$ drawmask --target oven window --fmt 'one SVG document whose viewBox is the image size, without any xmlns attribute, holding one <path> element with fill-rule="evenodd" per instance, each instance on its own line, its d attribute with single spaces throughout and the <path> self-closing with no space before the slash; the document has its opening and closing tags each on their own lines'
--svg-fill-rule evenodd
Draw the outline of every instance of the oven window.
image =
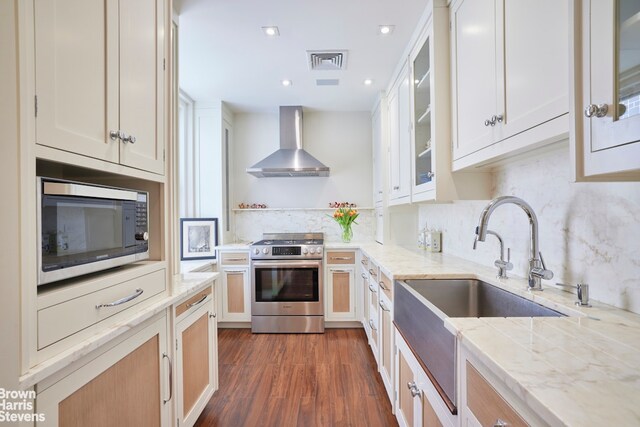
<svg viewBox="0 0 640 427">
<path fill-rule="evenodd" d="M 135 251 L 135 202 L 75 197 L 43 196 L 42 205 L 42 266 L 44 271 L 120 256 Z"/>
<path fill-rule="evenodd" d="M 268 268 L 255 268 L 255 288 L 256 302 L 315 302 L 319 301 L 319 297 L 318 268 L 272 267 Z"/>
</svg>

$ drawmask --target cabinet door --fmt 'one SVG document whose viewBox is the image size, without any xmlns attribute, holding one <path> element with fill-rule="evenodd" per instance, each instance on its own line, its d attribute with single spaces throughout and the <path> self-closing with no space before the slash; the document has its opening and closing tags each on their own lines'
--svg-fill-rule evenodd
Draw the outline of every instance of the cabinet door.
<svg viewBox="0 0 640 427">
<path fill-rule="evenodd" d="M 393 88 L 390 92 L 388 100 L 389 118 L 389 146 L 390 200 L 395 204 L 408 202 L 410 190 L 410 175 L 411 171 L 410 156 L 410 127 L 411 123 L 410 110 L 410 90 L 407 64 L 405 64 Z"/>
<path fill-rule="evenodd" d="M 176 327 L 177 351 L 176 359 L 177 363 L 177 382 L 178 386 L 177 413 L 181 425 L 193 425 L 212 395 L 215 388 L 215 377 L 216 371 L 214 354 L 217 350 L 215 336 L 217 334 L 212 301 L 210 298 L 204 305 L 180 321 Z"/>
<path fill-rule="evenodd" d="M 396 417 L 401 427 L 412 427 L 416 425 L 416 421 L 419 420 L 418 408 L 416 406 L 416 400 L 412 395 L 410 387 L 416 382 L 415 361 L 413 356 L 406 345 L 400 345 L 405 343 L 398 338 L 397 359 L 397 390 Z"/>
<path fill-rule="evenodd" d="M 379 324 L 380 346 L 379 368 L 382 379 L 391 402 L 393 402 L 394 366 L 393 360 L 394 358 L 394 332 L 392 310 L 392 304 L 384 294 L 380 294 L 379 310 Z"/>
<path fill-rule="evenodd" d="M 493 127 L 485 125 L 485 121 L 497 114 L 497 64 L 497 36 L 496 31 L 497 27 L 495 4 L 495 0 L 463 0 L 451 11 L 452 29 L 452 76 L 454 123 L 453 129 L 454 137 L 453 158 L 458 159 L 481 149 L 491 144 L 493 140 Z"/>
<path fill-rule="evenodd" d="M 371 332 L 371 328 L 369 324 L 369 310 L 370 312 L 369 303 L 369 278 L 367 273 L 364 267 L 362 273 L 361 273 L 363 289 L 362 298 L 363 296 L 363 318 L 362 320 L 364 329 L 366 333 L 368 338 L 370 338 Z"/>
<path fill-rule="evenodd" d="M 222 272 L 222 321 L 251 321 L 250 309 L 251 299 L 251 294 L 249 282 L 249 272 L 248 267 L 223 267 Z"/>
<path fill-rule="evenodd" d="M 428 26 L 426 38 L 422 40 L 420 47 L 412 56 L 412 68 L 413 140 L 411 145 L 413 162 L 412 191 L 413 194 L 433 188 L 433 180 L 432 139 L 432 107 L 431 96 L 432 78 L 431 65 L 432 61 L 431 36 L 431 25 Z"/>
<path fill-rule="evenodd" d="M 494 128 L 496 142 L 568 113 L 568 5 L 566 0 L 540 0 L 533 2 L 524 2 L 517 0 L 496 1 L 499 21 L 504 23 L 504 33 L 498 30 L 497 37 L 504 39 L 497 44 L 504 46 L 503 55 L 498 55 L 498 59 L 503 62 L 498 68 L 498 109 L 496 114 L 503 114 L 503 121 Z M 545 31 L 540 31 L 540 22 L 544 22 Z"/>
<path fill-rule="evenodd" d="M 333 267 L 327 267 L 328 278 L 327 285 L 327 301 L 326 320 L 357 320 L 355 305 L 355 268 L 347 266 Z"/>
<path fill-rule="evenodd" d="M 34 0 L 35 24 L 35 90 L 37 98 L 36 129 L 36 143 L 113 162 L 118 162 L 120 141 L 109 138 L 109 132 L 119 130 L 118 112 L 118 0 Z"/>
<path fill-rule="evenodd" d="M 582 119 L 584 138 L 582 150 L 584 154 L 584 176 L 591 176 L 614 173 L 625 173 L 634 172 L 632 179 L 637 180 L 640 172 L 640 58 L 638 54 L 640 47 L 640 4 L 634 0 L 586 0 L 582 2 L 583 88 L 583 105 L 578 108 L 586 109 L 590 105 L 606 105 L 608 111 L 600 117 L 594 114 L 587 118 L 584 111 L 575 111 Z"/>
<path fill-rule="evenodd" d="M 377 362 L 379 358 L 378 350 L 379 346 L 379 337 L 378 314 L 378 295 L 377 286 L 375 281 L 372 276 L 369 281 L 369 285 L 367 295 L 368 295 L 369 315 L 368 321 L 370 329 L 370 338 L 369 343 L 372 348 L 372 351 Z"/>
<path fill-rule="evenodd" d="M 121 426 L 128 425 L 156 427 L 160 425 L 169 425 L 167 409 L 171 406 L 170 390 L 172 386 L 166 384 L 168 363 L 162 361 L 167 357 L 167 318 L 163 316 L 138 332 L 66 376 L 38 394 L 36 401 L 36 412 L 45 414 L 45 422 L 37 425 L 80 426 Z"/>
<path fill-rule="evenodd" d="M 383 157 L 382 152 L 382 145 L 383 126 L 382 111 L 384 100 L 382 100 L 372 115 L 372 126 L 373 172 L 373 195 L 374 203 L 382 203 L 383 199 L 383 182 L 382 178 L 383 174 L 382 165 L 382 161 Z"/>
<path fill-rule="evenodd" d="M 135 137 L 135 143 L 123 142 L 120 157 L 121 164 L 157 173 L 164 173 L 164 74 L 164 21 L 165 17 L 163 0 L 129 0 L 120 2 L 119 14 L 120 18 L 120 129 L 127 135 Z"/>
</svg>

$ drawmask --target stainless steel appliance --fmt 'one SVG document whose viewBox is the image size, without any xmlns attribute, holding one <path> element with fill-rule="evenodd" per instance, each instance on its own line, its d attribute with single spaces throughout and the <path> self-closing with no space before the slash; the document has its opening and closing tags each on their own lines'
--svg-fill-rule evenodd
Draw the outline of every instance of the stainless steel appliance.
<svg viewBox="0 0 640 427">
<path fill-rule="evenodd" d="M 37 234 L 39 239 L 37 284 L 41 285 L 138 261 L 149 258 L 148 193 L 144 192 L 42 177 L 37 178 Z"/>
<path fill-rule="evenodd" d="M 323 233 L 264 233 L 263 240 L 251 245 L 252 333 L 324 333 L 323 278 Z"/>
</svg>

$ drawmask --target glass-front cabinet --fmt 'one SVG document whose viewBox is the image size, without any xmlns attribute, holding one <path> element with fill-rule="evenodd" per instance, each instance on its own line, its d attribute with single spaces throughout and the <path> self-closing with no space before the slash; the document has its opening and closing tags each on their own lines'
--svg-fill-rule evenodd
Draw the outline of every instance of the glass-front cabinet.
<svg viewBox="0 0 640 427">
<path fill-rule="evenodd" d="M 573 3 L 574 25 L 583 31 L 576 33 L 575 51 L 582 53 L 582 62 L 574 64 L 577 84 L 582 83 L 582 87 L 576 87 L 575 117 L 576 123 L 575 149 L 576 159 L 576 180 L 640 180 L 640 2 L 636 0 L 583 0 Z"/>
<path fill-rule="evenodd" d="M 430 42 L 431 38 L 429 34 L 416 55 L 412 60 L 413 112 L 414 133 L 413 137 L 414 171 L 412 180 L 414 189 L 429 187 L 434 177 L 432 157 L 432 138 L 431 77 Z"/>
</svg>

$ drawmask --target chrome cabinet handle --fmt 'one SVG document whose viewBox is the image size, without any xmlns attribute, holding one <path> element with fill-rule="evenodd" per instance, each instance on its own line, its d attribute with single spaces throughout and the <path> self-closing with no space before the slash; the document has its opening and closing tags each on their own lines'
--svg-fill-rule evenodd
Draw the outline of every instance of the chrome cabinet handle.
<svg viewBox="0 0 640 427">
<path fill-rule="evenodd" d="M 393 186 L 393 190 L 398 190 L 401 188 L 398 186 Z"/>
<path fill-rule="evenodd" d="M 499 115 L 495 116 L 495 114 L 492 118 L 492 121 L 500 123 L 503 121 L 503 115 Z"/>
<path fill-rule="evenodd" d="M 244 271 L 242 270 L 226 270 L 225 273 L 230 274 L 244 274 Z"/>
<path fill-rule="evenodd" d="M 494 427 L 506 427 L 510 425 L 505 421 L 499 418 L 494 422 Z"/>
<path fill-rule="evenodd" d="M 351 271 L 350 270 L 338 269 L 331 269 L 332 272 L 345 273 L 351 273 Z"/>
<path fill-rule="evenodd" d="M 487 126 L 492 126 L 492 127 L 496 125 L 496 123 L 500 123 L 502 122 L 504 118 L 503 115 L 494 115 L 489 119 L 485 120 L 484 125 Z"/>
<path fill-rule="evenodd" d="M 369 269 L 370 276 L 371 275 L 377 277 L 377 273 L 372 270 L 374 269 Z"/>
<path fill-rule="evenodd" d="M 428 179 L 429 178 L 433 178 L 435 175 L 435 173 L 431 171 L 427 172 Z"/>
<path fill-rule="evenodd" d="M 364 272 L 362 274 L 361 272 L 361 277 L 366 280 L 366 276 Z"/>
<path fill-rule="evenodd" d="M 331 260 L 350 260 L 353 258 L 349 257 L 330 257 Z"/>
<path fill-rule="evenodd" d="M 369 324 L 371 328 L 373 331 L 377 331 L 377 330 L 374 326 L 373 321 L 371 318 L 369 321 Z"/>
<path fill-rule="evenodd" d="M 215 313 L 213 313 L 208 317 L 212 318 L 216 318 L 217 316 L 217 314 Z"/>
<path fill-rule="evenodd" d="M 169 356 L 165 353 L 162 354 L 163 360 L 165 357 L 168 361 L 169 363 L 169 395 L 168 399 L 163 399 L 163 404 L 165 404 L 169 402 L 172 398 L 173 392 L 173 385 L 172 366 L 172 362 Z"/>
<path fill-rule="evenodd" d="M 230 261 L 246 261 L 247 259 L 243 257 L 241 258 L 239 258 L 235 257 L 237 258 L 225 258 L 224 257 L 223 262 Z"/>
<path fill-rule="evenodd" d="M 382 302 L 380 302 L 379 305 L 383 311 L 390 312 L 390 309 L 386 308 Z"/>
<path fill-rule="evenodd" d="M 111 303 L 99 304 L 96 305 L 96 309 L 112 307 L 120 305 L 128 302 L 138 297 L 143 294 L 144 291 L 142 289 L 138 288 L 139 289 L 136 289 L 134 294 L 125 297 L 112 302 Z"/>
<path fill-rule="evenodd" d="M 491 126 L 492 126 L 492 122 L 488 119 L 487 118 L 484 122 L 484 124 L 486 127 Z"/>
<path fill-rule="evenodd" d="M 600 118 L 605 117 L 608 112 L 608 104 L 600 104 L 598 105 L 594 104 L 590 104 L 585 108 L 584 113 L 585 117 L 592 118 L 595 114 L 595 117 Z"/>
<path fill-rule="evenodd" d="M 124 134 L 121 135 L 123 135 L 122 140 L 123 143 L 129 143 L 133 144 L 137 141 L 136 140 L 135 136 L 131 135 L 128 136 Z"/>
<path fill-rule="evenodd" d="M 123 136 L 122 132 L 118 130 L 118 131 L 111 130 L 109 133 L 110 139 L 114 141 L 118 139 L 122 139 L 123 137 Z"/>
<path fill-rule="evenodd" d="M 412 381 L 407 383 L 407 386 L 411 393 L 412 397 L 416 397 L 421 395 L 421 391 L 418 388 L 415 382 Z"/>
<path fill-rule="evenodd" d="M 379 281 L 379 286 L 384 290 L 388 290 L 390 289 L 385 286 L 383 281 Z"/>
<path fill-rule="evenodd" d="M 190 308 L 198 305 L 205 301 L 207 299 L 208 295 L 204 295 L 201 299 L 195 302 L 188 304 L 187 307 Z"/>
<path fill-rule="evenodd" d="M 370 285 L 369 288 L 369 290 L 373 293 L 377 293 L 377 291 L 374 287 Z"/>
</svg>

